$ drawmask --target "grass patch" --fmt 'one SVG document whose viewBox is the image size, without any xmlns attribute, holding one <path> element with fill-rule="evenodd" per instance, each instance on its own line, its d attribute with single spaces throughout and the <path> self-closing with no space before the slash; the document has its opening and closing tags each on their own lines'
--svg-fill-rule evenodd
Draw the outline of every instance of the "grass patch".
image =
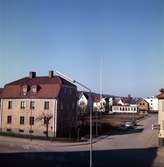
<svg viewBox="0 0 164 167">
<path fill-rule="evenodd" d="M 73 138 L 63 138 L 49 137 L 48 138 L 45 136 L 27 135 L 29 134 L 21 134 L 13 132 L 0 132 L 0 136 L 14 137 L 17 138 L 29 139 L 34 140 L 32 139 L 37 140 L 41 140 L 54 141 L 69 142 L 77 142 L 77 139 Z"/>
</svg>

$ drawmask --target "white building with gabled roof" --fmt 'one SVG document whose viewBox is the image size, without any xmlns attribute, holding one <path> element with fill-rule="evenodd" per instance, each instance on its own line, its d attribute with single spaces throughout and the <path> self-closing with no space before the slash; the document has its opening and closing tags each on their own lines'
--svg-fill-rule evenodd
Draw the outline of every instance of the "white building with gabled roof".
<svg viewBox="0 0 164 167">
<path fill-rule="evenodd" d="M 149 110 L 151 111 L 158 112 L 158 98 L 153 96 L 151 97 L 144 98 L 149 104 Z"/>
</svg>

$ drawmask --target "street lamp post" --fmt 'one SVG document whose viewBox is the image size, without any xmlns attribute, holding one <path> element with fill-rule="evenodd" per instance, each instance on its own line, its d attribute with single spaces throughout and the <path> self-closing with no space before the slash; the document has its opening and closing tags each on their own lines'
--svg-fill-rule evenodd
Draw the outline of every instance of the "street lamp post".
<svg viewBox="0 0 164 167">
<path fill-rule="evenodd" d="M 90 113 L 90 167 L 92 167 L 92 160 L 93 162 L 92 157 L 92 149 L 93 151 L 92 144 L 92 104 L 93 106 L 92 99 L 92 93 L 91 89 L 86 86 L 78 81 L 72 79 L 58 71 L 56 71 L 54 72 L 68 81 L 73 82 L 71 83 L 75 83 L 89 91 L 89 107 L 90 111 L 89 109 Z"/>
</svg>

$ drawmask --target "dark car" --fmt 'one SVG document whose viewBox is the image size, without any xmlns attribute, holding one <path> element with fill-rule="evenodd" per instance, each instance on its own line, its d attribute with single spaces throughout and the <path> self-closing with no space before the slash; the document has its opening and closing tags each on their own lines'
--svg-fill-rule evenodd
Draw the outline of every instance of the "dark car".
<svg viewBox="0 0 164 167">
<path fill-rule="evenodd" d="M 121 123 L 118 129 L 118 130 L 122 131 L 126 131 L 132 129 L 134 129 L 134 125 L 135 126 L 133 122 L 130 121 L 126 121 L 128 122 Z"/>
</svg>

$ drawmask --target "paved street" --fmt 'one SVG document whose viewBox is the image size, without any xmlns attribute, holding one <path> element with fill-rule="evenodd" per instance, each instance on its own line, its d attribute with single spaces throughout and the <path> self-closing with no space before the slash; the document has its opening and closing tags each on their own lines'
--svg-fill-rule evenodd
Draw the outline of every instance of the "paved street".
<svg viewBox="0 0 164 167">
<path fill-rule="evenodd" d="M 160 167 L 164 167 L 164 163 L 162 162 L 164 158 L 164 149 L 158 149 L 157 131 L 151 129 L 153 123 L 157 123 L 157 115 L 153 115 L 139 122 L 137 128 L 129 131 L 125 133 L 119 132 L 111 132 L 110 134 L 102 136 L 94 140 L 93 147 L 93 155 L 94 167 L 101 166 L 109 166 L 116 167 L 123 166 Z M 40 141 L 36 140 L 22 139 L 6 137 L 0 137 L 0 161 L 9 165 L 14 164 L 18 166 L 23 164 L 31 166 L 35 164 L 50 166 L 89 166 L 89 146 L 88 142 L 74 143 L 58 142 Z M 7 159 L 10 158 L 10 161 Z"/>
</svg>

